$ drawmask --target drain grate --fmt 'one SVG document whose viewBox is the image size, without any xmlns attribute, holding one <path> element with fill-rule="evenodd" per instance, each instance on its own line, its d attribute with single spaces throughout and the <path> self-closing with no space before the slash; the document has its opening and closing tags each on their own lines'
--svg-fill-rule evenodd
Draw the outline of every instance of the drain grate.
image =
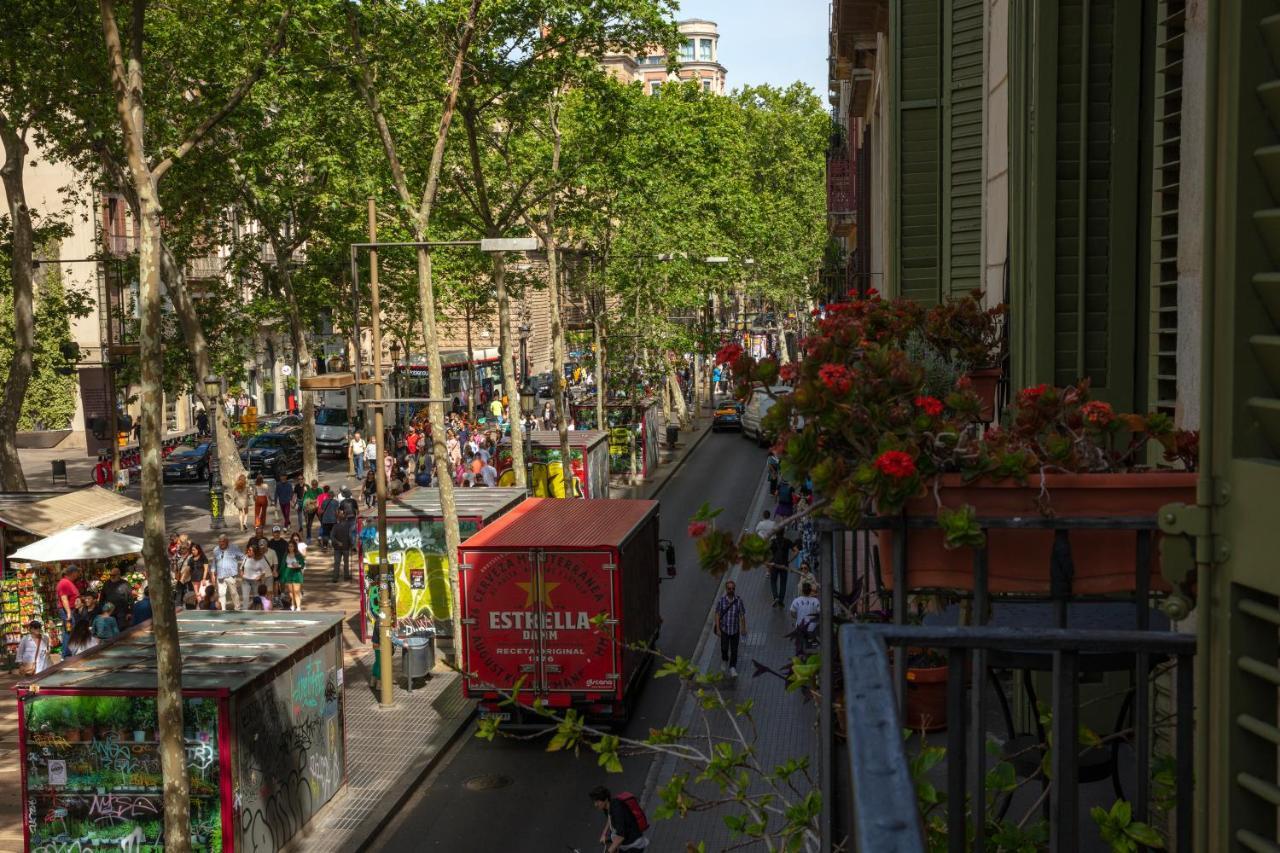
<svg viewBox="0 0 1280 853">
<path fill-rule="evenodd" d="M 463 787 L 473 791 L 480 791 L 500 789 L 512 785 L 514 780 L 508 776 L 497 774 L 484 774 L 467 779 Z"/>
</svg>

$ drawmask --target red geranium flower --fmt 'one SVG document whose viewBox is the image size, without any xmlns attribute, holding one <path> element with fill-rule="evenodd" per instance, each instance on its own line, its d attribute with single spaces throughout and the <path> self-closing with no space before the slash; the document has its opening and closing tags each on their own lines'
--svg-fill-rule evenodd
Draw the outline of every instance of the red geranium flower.
<svg viewBox="0 0 1280 853">
<path fill-rule="evenodd" d="M 927 415 L 935 417 L 943 413 L 943 403 L 935 397 L 929 396 L 917 396 L 914 401 L 915 406 L 920 409 Z"/>
<path fill-rule="evenodd" d="M 794 362 L 789 362 L 779 368 L 779 376 L 782 381 L 789 383 L 794 382 L 798 375 L 798 368 Z"/>
<path fill-rule="evenodd" d="M 1109 424 L 1115 415 L 1110 404 L 1103 401 L 1090 401 L 1080 408 L 1085 421 L 1091 425 L 1100 427 Z"/>
<path fill-rule="evenodd" d="M 1049 389 L 1046 383 L 1041 384 L 1021 390 L 1019 393 L 1019 402 L 1023 404 L 1030 404 L 1035 402 Z"/>
<path fill-rule="evenodd" d="M 742 347 L 735 343 L 731 343 L 724 346 L 716 353 L 715 362 L 718 365 L 735 362 L 743 355 L 744 351 Z"/>
<path fill-rule="evenodd" d="M 884 452 L 877 457 L 873 464 L 876 469 L 887 476 L 896 479 L 904 479 L 915 474 L 917 469 L 913 458 L 906 451 L 890 450 Z"/>
<path fill-rule="evenodd" d="M 709 526 L 704 522 L 698 521 L 694 521 L 689 524 L 687 529 L 688 535 L 692 538 L 698 538 L 705 534 Z"/>
<path fill-rule="evenodd" d="M 837 395 L 844 395 L 852 389 L 852 376 L 846 366 L 838 364 L 826 363 L 819 370 L 819 378 L 827 388 Z"/>
</svg>

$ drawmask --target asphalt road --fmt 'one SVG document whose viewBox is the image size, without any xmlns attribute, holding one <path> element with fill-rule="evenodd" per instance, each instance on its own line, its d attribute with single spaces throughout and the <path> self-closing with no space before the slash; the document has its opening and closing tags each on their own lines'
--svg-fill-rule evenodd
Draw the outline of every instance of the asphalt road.
<svg viewBox="0 0 1280 853">
<path fill-rule="evenodd" d="M 594 852 L 603 822 L 586 795 L 596 783 L 641 795 L 650 760 L 646 755 L 625 758 L 623 774 L 608 774 L 596 767 L 595 753 L 546 753 L 547 737 L 531 741 L 501 740 L 490 743 L 473 738 L 469 732 L 466 740 L 411 796 L 401 811 L 368 848 L 381 851 L 506 851 L 562 853 L 573 847 Z M 661 585 L 663 626 L 659 645 L 665 654 L 691 656 L 705 623 L 719 582 L 699 569 L 693 545 L 686 532 L 688 520 L 705 500 L 725 510 L 717 521 L 731 529 L 741 529 L 763 472 L 766 453 L 735 433 L 711 434 L 659 493 L 662 535 L 677 544 L 678 577 Z M 674 679 L 649 680 L 624 734 L 643 738 L 651 728 L 666 725 L 679 689 Z M 502 787 L 487 787 L 496 780 Z"/>
</svg>

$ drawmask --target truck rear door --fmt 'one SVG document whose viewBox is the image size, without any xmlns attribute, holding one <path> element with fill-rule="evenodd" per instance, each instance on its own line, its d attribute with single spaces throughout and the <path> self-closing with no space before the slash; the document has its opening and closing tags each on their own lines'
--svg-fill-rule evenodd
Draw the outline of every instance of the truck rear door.
<svg viewBox="0 0 1280 853">
<path fill-rule="evenodd" d="M 614 641 L 618 627 L 615 609 L 617 566 L 610 551 L 565 552 L 537 550 L 470 553 L 464 569 L 462 623 L 468 689 L 472 694 L 509 689 L 523 676 L 523 687 L 554 705 L 568 705 L 572 694 L 615 695 L 621 680 L 621 650 Z M 602 613 L 605 623 L 599 629 L 591 621 Z"/>
</svg>

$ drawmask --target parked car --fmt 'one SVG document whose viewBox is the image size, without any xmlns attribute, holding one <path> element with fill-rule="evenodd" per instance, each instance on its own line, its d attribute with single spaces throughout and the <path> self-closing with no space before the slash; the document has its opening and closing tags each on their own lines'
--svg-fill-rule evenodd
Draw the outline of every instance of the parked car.
<svg viewBox="0 0 1280 853">
<path fill-rule="evenodd" d="M 260 474 L 278 479 L 302 470 L 303 458 L 302 446 L 298 438 L 292 432 L 272 432 L 258 435 L 250 439 L 241 454 L 241 459 L 252 476 Z"/>
<path fill-rule="evenodd" d="M 271 432 L 285 431 L 288 428 L 300 428 L 302 424 L 302 418 L 300 414 L 296 413 L 286 413 L 272 416 L 264 422 Z"/>
<path fill-rule="evenodd" d="M 723 430 L 742 430 L 742 416 L 744 408 L 740 402 L 733 401 L 720 405 L 716 410 L 713 418 L 712 429 L 713 433 Z"/>
<path fill-rule="evenodd" d="M 767 390 L 760 387 L 755 388 L 745 406 L 741 420 L 743 437 L 751 439 L 762 445 L 767 444 L 771 437 L 762 432 L 761 425 L 763 418 L 776 402 L 775 398 L 791 393 L 793 389 L 789 386 L 775 386 Z"/>
<path fill-rule="evenodd" d="M 164 482 L 183 480 L 203 481 L 209 479 L 209 458 L 210 442 L 203 442 L 194 446 L 184 445 L 177 447 L 165 458 L 162 474 Z"/>
</svg>

